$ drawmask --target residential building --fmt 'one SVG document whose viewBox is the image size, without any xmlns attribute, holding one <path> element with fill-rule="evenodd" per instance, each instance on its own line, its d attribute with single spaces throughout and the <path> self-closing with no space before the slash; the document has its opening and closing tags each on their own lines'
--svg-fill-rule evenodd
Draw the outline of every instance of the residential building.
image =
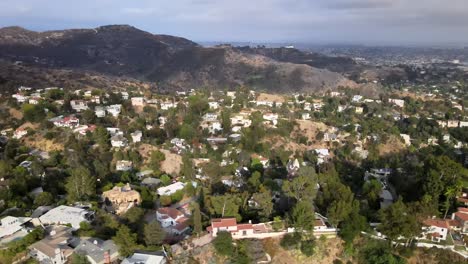
<svg viewBox="0 0 468 264">
<path fill-rule="evenodd" d="M 209 103 L 209 108 L 214 110 L 219 108 L 219 103 L 217 102 L 209 102 L 208 105 Z"/>
<path fill-rule="evenodd" d="M 171 234 L 180 235 L 186 232 L 190 229 L 187 221 L 190 219 L 186 217 L 184 213 L 174 208 L 168 207 L 158 208 L 156 215 L 157 219 L 161 226 L 167 233 Z"/>
<path fill-rule="evenodd" d="M 27 135 L 28 131 L 27 130 L 22 128 L 17 128 L 19 129 L 16 129 L 13 135 L 13 138 L 16 139 L 20 139 L 24 136 Z"/>
<path fill-rule="evenodd" d="M 124 160 L 120 160 L 116 162 L 116 170 L 119 171 L 129 171 L 133 169 L 133 163 L 132 161 Z"/>
<path fill-rule="evenodd" d="M 165 195 L 171 195 L 180 190 L 183 190 L 185 186 L 185 183 L 180 182 L 176 182 L 170 185 L 158 188 L 157 191 L 158 195 L 162 196 Z"/>
<path fill-rule="evenodd" d="M 31 221 L 31 217 L 20 217 L 6 216 L 0 220 L 0 239 L 11 236 L 18 233 L 22 231 L 23 235 L 20 236 L 14 235 L 18 238 L 25 236 L 27 234 L 27 230 L 25 226 L 25 224 Z"/>
<path fill-rule="evenodd" d="M 145 253 L 141 252 L 141 253 L 137 252 L 130 256 L 129 257 L 124 259 L 121 264 L 166 264 L 166 258 L 163 252 Z"/>
<path fill-rule="evenodd" d="M 33 244 L 28 247 L 29 253 L 30 256 L 39 261 L 39 263 L 50 264 L 65 264 L 73 253 L 73 249 L 67 245 L 72 237 L 70 228 L 62 226 L 59 227 L 55 226 L 51 226 L 48 231 L 48 235 L 43 239 Z"/>
<path fill-rule="evenodd" d="M 117 117 L 118 117 L 121 112 L 122 105 L 118 104 L 113 104 L 115 105 L 110 105 L 106 107 L 106 111 L 111 115 L 116 118 Z"/>
<path fill-rule="evenodd" d="M 468 208 L 465 208 L 462 207 L 458 208 L 458 211 L 452 214 L 452 220 L 455 220 L 459 222 L 460 224 L 460 231 L 465 234 L 467 234 L 468 232 Z"/>
<path fill-rule="evenodd" d="M 111 138 L 111 143 L 112 147 L 118 147 L 116 148 L 126 147 L 128 145 L 128 141 L 124 136 L 120 135 L 116 135 L 112 137 Z"/>
<path fill-rule="evenodd" d="M 401 99 L 389 99 L 389 102 L 401 108 L 405 107 L 404 106 L 405 101 Z"/>
<path fill-rule="evenodd" d="M 101 106 L 96 106 L 95 109 L 95 113 L 96 117 L 100 118 L 105 117 L 106 113 L 105 108 Z"/>
<path fill-rule="evenodd" d="M 421 235 L 421 237 L 437 242 L 445 241 L 447 237 L 449 228 L 449 226 L 446 220 L 442 219 L 427 219 L 423 221 L 423 232 Z"/>
<path fill-rule="evenodd" d="M 53 122 L 54 125 L 58 127 L 71 128 L 75 128 L 79 126 L 79 119 L 72 115 L 65 117 L 61 116 L 48 120 L 52 122 Z"/>
<path fill-rule="evenodd" d="M 135 143 L 141 142 L 142 136 L 142 131 L 138 130 L 130 134 L 132 138 L 132 141 Z"/>
<path fill-rule="evenodd" d="M 113 212 L 119 215 L 125 213 L 128 209 L 141 203 L 141 197 L 139 193 L 131 188 L 128 183 L 122 187 L 116 186 L 112 189 L 108 191 L 103 192 L 102 197 L 105 202 L 106 209 L 108 209 Z"/>
<path fill-rule="evenodd" d="M 74 248 L 74 252 L 78 254 L 86 256 L 87 260 L 92 264 L 108 264 L 118 260 L 119 256 L 118 248 L 116 244 L 112 240 L 108 240 L 104 241 L 100 239 L 96 238 L 78 238 L 71 241 L 70 245 Z"/>
<path fill-rule="evenodd" d="M 76 111 L 79 112 L 87 110 L 88 108 L 87 102 L 83 100 L 71 100 L 70 103 L 71 108 Z"/>
<path fill-rule="evenodd" d="M 79 208 L 62 205 L 48 211 L 48 212 L 41 216 L 39 218 L 40 223 L 44 225 L 50 225 L 54 224 L 65 225 L 71 225 L 72 228 L 76 230 L 80 228 L 80 222 L 88 222 L 94 217 L 94 212 L 85 209 Z"/>
<path fill-rule="evenodd" d="M 134 106 L 141 107 L 145 105 L 144 97 L 132 97 L 131 100 L 132 106 Z"/>
</svg>

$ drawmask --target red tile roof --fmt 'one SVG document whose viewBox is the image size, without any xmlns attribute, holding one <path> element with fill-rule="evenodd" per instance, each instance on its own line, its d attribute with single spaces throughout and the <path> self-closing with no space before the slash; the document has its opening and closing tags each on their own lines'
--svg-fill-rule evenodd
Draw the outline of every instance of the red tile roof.
<svg viewBox="0 0 468 264">
<path fill-rule="evenodd" d="M 468 208 L 460 207 L 458 208 L 458 212 L 464 213 L 468 213 Z"/>
<path fill-rule="evenodd" d="M 237 224 L 237 229 L 240 230 L 246 230 L 253 229 L 253 228 L 252 224 L 239 224 L 238 226 Z"/>
<path fill-rule="evenodd" d="M 448 220 L 447 222 L 449 226 L 454 227 L 461 227 L 461 223 L 459 221 L 455 220 Z"/>
<path fill-rule="evenodd" d="M 429 226 L 434 226 L 442 228 L 447 228 L 448 230 L 448 224 L 445 220 L 439 219 L 427 219 L 423 221 L 423 224 Z"/>
<path fill-rule="evenodd" d="M 212 219 L 211 223 L 213 228 L 228 227 L 237 226 L 237 222 L 235 218 L 225 218 L 221 219 Z"/>
<path fill-rule="evenodd" d="M 455 218 L 456 217 L 460 219 L 465 222 L 466 221 L 468 221 L 468 214 L 466 213 L 460 212 L 456 212 L 455 214 Z"/>
<path fill-rule="evenodd" d="M 157 212 L 162 215 L 167 215 L 171 217 L 172 219 L 176 219 L 181 216 L 183 216 L 183 212 L 182 214 L 178 209 L 168 207 L 158 208 Z"/>
</svg>

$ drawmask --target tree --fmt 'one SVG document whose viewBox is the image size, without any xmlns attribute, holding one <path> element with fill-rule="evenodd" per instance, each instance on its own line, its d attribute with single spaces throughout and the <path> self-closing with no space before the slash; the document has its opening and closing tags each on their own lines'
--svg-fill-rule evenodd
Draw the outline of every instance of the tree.
<svg viewBox="0 0 468 264">
<path fill-rule="evenodd" d="M 366 182 L 363 187 L 363 193 L 371 205 L 375 208 L 378 203 L 382 189 L 382 185 L 379 181 L 375 179 L 371 179 L 371 180 Z"/>
<path fill-rule="evenodd" d="M 256 171 L 252 173 L 252 174 L 248 180 L 248 184 L 250 185 L 253 190 L 257 190 L 259 187 L 261 183 L 261 173 L 257 171 Z"/>
<path fill-rule="evenodd" d="M 303 241 L 301 243 L 300 249 L 303 254 L 309 257 L 313 255 L 315 250 L 316 244 L 315 239 L 311 239 Z"/>
<path fill-rule="evenodd" d="M 201 214 L 200 207 L 198 203 L 194 203 L 193 206 L 193 217 L 194 233 L 198 234 L 197 235 L 201 234 L 203 230 L 202 223 L 202 219 Z"/>
<path fill-rule="evenodd" d="M 90 264 L 90 263 L 85 255 L 76 253 L 73 253 L 71 260 L 71 264 Z"/>
<path fill-rule="evenodd" d="M 231 123 L 230 114 L 231 114 L 229 110 L 228 109 L 221 111 L 221 120 L 224 134 L 225 133 L 229 133 L 231 130 Z"/>
<path fill-rule="evenodd" d="M 90 174 L 89 170 L 84 167 L 80 167 L 71 170 L 71 175 L 67 178 L 65 187 L 67 192 L 67 199 L 71 202 L 86 200 L 95 194 L 96 190 L 96 179 Z"/>
<path fill-rule="evenodd" d="M 218 232 L 216 238 L 213 240 L 213 244 L 215 249 L 217 253 L 226 256 L 232 256 L 234 249 L 232 237 L 230 232 L 222 231 Z"/>
<path fill-rule="evenodd" d="M 142 208 L 134 206 L 135 207 L 130 208 L 123 216 L 130 224 L 135 224 L 142 220 L 144 215 L 144 211 Z"/>
<path fill-rule="evenodd" d="M 412 237 L 413 237 L 419 234 L 421 229 L 419 224 L 414 214 L 408 210 L 407 206 L 403 202 L 401 198 L 393 204 L 386 208 L 379 211 L 379 216 L 381 223 L 378 228 L 380 231 L 388 237 L 390 241 L 394 241 L 401 236 L 406 238 L 408 242 Z"/>
<path fill-rule="evenodd" d="M 296 201 L 300 201 L 306 199 L 312 200 L 315 198 L 317 191 L 317 177 L 315 171 L 312 167 L 303 167 L 299 169 L 298 174 L 299 176 L 295 177 L 292 181 L 285 181 L 282 188 L 287 196 L 292 197 L 296 199 Z"/>
<path fill-rule="evenodd" d="M 193 180 L 195 177 L 195 170 L 194 170 L 192 161 L 189 156 L 185 154 L 185 155 L 182 156 L 182 165 L 181 172 L 184 176 L 186 180 Z"/>
<path fill-rule="evenodd" d="M 34 203 L 36 206 L 40 206 L 51 205 L 54 201 L 54 199 L 51 193 L 47 192 L 42 192 L 37 195 L 34 201 Z"/>
<path fill-rule="evenodd" d="M 211 209 L 211 213 L 221 217 L 236 217 L 237 221 L 241 221 L 241 217 L 239 213 L 239 209 L 241 202 L 239 197 L 231 194 L 225 194 L 227 195 L 211 196 L 210 199 L 212 207 Z"/>
<path fill-rule="evenodd" d="M 31 122 L 40 122 L 45 118 L 46 114 L 43 107 L 39 105 L 25 104 L 22 105 L 23 115 L 25 120 Z"/>
<path fill-rule="evenodd" d="M 156 150 L 151 153 L 151 154 L 149 166 L 155 171 L 159 171 L 160 169 L 160 163 L 165 160 L 165 154 L 158 150 Z"/>
<path fill-rule="evenodd" d="M 259 210 L 259 215 L 267 220 L 268 220 L 271 215 L 273 211 L 273 207 L 272 196 L 271 192 L 268 190 L 263 190 L 265 191 L 254 193 L 252 197 L 252 198 L 257 204 L 256 208 L 260 209 Z"/>
<path fill-rule="evenodd" d="M 131 232 L 131 231 L 127 226 L 123 225 L 121 225 L 116 233 L 116 234 L 112 239 L 119 247 L 119 252 L 121 256 L 126 257 L 132 254 L 134 254 L 133 253 L 137 246 L 137 234 Z"/>
<path fill-rule="evenodd" d="M 388 246 L 381 242 L 371 242 L 363 249 L 359 259 L 359 263 L 366 264 L 403 264 L 407 262 L 405 260 L 393 254 Z"/>
<path fill-rule="evenodd" d="M 160 224 L 158 221 L 154 221 L 150 223 L 145 225 L 144 230 L 144 239 L 147 246 L 150 246 L 161 245 L 165 237 L 165 233 Z"/>
<path fill-rule="evenodd" d="M 358 236 L 362 230 L 365 230 L 367 226 L 367 222 L 365 217 L 360 215 L 357 211 L 353 211 L 346 220 L 343 221 L 341 226 L 339 230 L 339 234 L 342 239 L 348 244 L 351 244 L 356 236 Z"/>
<path fill-rule="evenodd" d="M 291 215 L 292 221 L 294 226 L 298 232 L 307 231 L 313 231 L 315 218 L 314 209 L 311 202 L 304 200 L 300 200 L 294 207 L 292 212 Z"/>
</svg>

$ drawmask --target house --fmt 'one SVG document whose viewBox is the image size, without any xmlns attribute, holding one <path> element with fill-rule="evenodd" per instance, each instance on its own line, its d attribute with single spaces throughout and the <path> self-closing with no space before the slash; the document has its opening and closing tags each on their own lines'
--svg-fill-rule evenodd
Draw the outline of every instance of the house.
<svg viewBox="0 0 468 264">
<path fill-rule="evenodd" d="M 137 107 L 142 107 L 146 104 L 145 103 L 144 97 L 132 97 L 131 100 L 132 106 Z"/>
<path fill-rule="evenodd" d="M 112 137 L 111 138 L 111 143 L 112 147 L 118 147 L 116 148 L 125 147 L 128 145 L 128 141 L 124 136 L 120 135 L 116 135 Z"/>
<path fill-rule="evenodd" d="M 122 92 L 121 91 L 121 96 L 123 100 L 128 100 L 129 99 L 129 95 L 128 92 L 124 92 L 126 91 Z"/>
<path fill-rule="evenodd" d="M 279 114 L 269 113 L 265 113 L 267 114 L 263 114 L 263 119 L 269 121 L 274 125 L 276 126 L 277 125 L 278 115 Z"/>
<path fill-rule="evenodd" d="M 188 218 L 180 211 L 174 208 L 168 207 L 164 207 L 158 209 L 156 213 L 156 217 L 162 228 L 166 230 L 167 233 L 178 235 L 182 234 L 186 232 L 190 229 L 188 225 Z"/>
<path fill-rule="evenodd" d="M 74 252 L 77 254 L 84 255 L 91 264 L 103 264 L 112 263 L 118 260 L 119 256 L 118 248 L 112 240 L 108 240 L 104 241 L 100 239 L 96 238 L 76 238 L 71 241 L 70 245 L 74 248 Z"/>
<path fill-rule="evenodd" d="M 364 110 L 364 108 L 362 107 L 355 107 L 355 113 L 360 114 L 362 114 Z"/>
<path fill-rule="evenodd" d="M 120 104 L 113 104 L 115 105 L 110 105 L 106 107 L 106 111 L 111 115 L 116 118 L 117 117 L 118 117 L 121 112 L 122 105 Z"/>
<path fill-rule="evenodd" d="M 363 98 L 363 96 L 359 95 L 354 95 L 352 98 L 352 102 L 355 103 L 359 103 Z"/>
<path fill-rule="evenodd" d="M 171 139 L 170 143 L 174 145 L 179 148 L 185 148 L 185 139 L 178 138 L 175 138 Z"/>
<path fill-rule="evenodd" d="M 100 118 L 105 117 L 106 113 L 105 108 L 101 106 L 96 106 L 95 109 L 95 113 L 96 117 Z"/>
<path fill-rule="evenodd" d="M 42 98 L 40 97 L 33 97 L 29 98 L 29 99 L 28 103 L 31 104 L 35 105 L 39 104 L 39 103 Z"/>
<path fill-rule="evenodd" d="M 106 128 L 106 129 L 109 133 L 111 137 L 118 135 L 122 135 L 123 137 L 123 132 L 119 129 L 121 128 L 117 128 L 110 127 Z"/>
<path fill-rule="evenodd" d="M 432 241 L 438 242 L 445 241 L 447 237 L 449 228 L 449 226 L 446 220 L 442 219 L 427 219 L 423 221 L 423 225 L 422 229 L 423 231 L 421 235 L 424 238 L 428 238 Z"/>
<path fill-rule="evenodd" d="M 78 127 L 73 130 L 74 133 L 78 133 L 84 136 L 85 135 L 89 132 L 91 133 L 95 131 L 96 127 L 96 125 L 83 125 Z"/>
<path fill-rule="evenodd" d="M 457 120 L 448 120 L 447 123 L 447 127 L 450 128 L 455 128 L 459 126 L 459 121 Z"/>
<path fill-rule="evenodd" d="M 394 202 L 393 197 L 390 191 L 386 189 L 382 189 L 379 195 L 380 201 L 380 208 L 384 208 L 383 209 L 388 207 Z"/>
<path fill-rule="evenodd" d="M 407 134 L 400 134 L 400 137 L 403 139 L 406 146 L 410 146 L 411 144 L 411 139 L 409 135 Z"/>
<path fill-rule="evenodd" d="M 130 134 L 132 138 L 132 141 L 135 143 L 141 142 L 142 135 L 142 131 L 138 130 Z"/>
<path fill-rule="evenodd" d="M 207 230 L 211 235 L 212 237 L 216 237 L 218 232 L 223 232 L 221 231 L 230 232 L 233 238 L 240 238 L 243 236 L 253 235 L 254 233 L 254 228 L 252 224 L 237 224 L 237 222 L 235 218 L 223 218 L 219 219 L 212 219 L 211 222 L 211 226 L 208 227 Z"/>
<path fill-rule="evenodd" d="M 13 94 L 12 97 L 16 99 L 18 103 L 23 103 L 27 101 L 29 97 L 27 96 L 25 96 L 21 94 L 17 93 L 18 94 Z"/>
<path fill-rule="evenodd" d="M 290 159 L 287 164 L 286 167 L 288 173 L 288 177 L 292 177 L 296 176 L 297 173 L 300 167 L 300 164 L 298 160 L 297 159 L 291 160 L 293 159 Z"/>
<path fill-rule="evenodd" d="M 155 172 L 152 170 L 146 170 L 144 171 L 143 171 L 136 173 L 136 176 L 139 178 L 137 179 L 142 179 L 147 176 L 151 175 Z"/>
<path fill-rule="evenodd" d="M 28 131 L 27 130 L 22 128 L 17 128 L 19 129 L 16 129 L 13 135 L 13 138 L 16 139 L 20 139 L 24 136 L 27 135 Z"/>
<path fill-rule="evenodd" d="M 58 127 L 73 128 L 75 128 L 79 126 L 79 119 L 74 116 L 70 115 L 72 116 L 63 117 L 61 116 L 48 120 L 52 122 L 53 122 L 54 125 Z"/>
<path fill-rule="evenodd" d="M 128 171 L 132 170 L 133 166 L 133 162 L 132 161 L 124 160 L 120 160 L 116 162 L 116 170 L 119 171 Z"/>
<path fill-rule="evenodd" d="M 219 103 L 217 102 L 209 102 L 208 105 L 209 103 L 209 108 L 214 110 L 219 108 Z"/>
<path fill-rule="evenodd" d="M 139 193 L 131 188 L 128 182 L 124 187 L 114 186 L 111 190 L 103 192 L 102 197 L 106 204 L 109 203 L 111 204 L 111 210 L 117 214 L 122 214 L 132 207 L 141 203 L 141 197 Z"/>
<path fill-rule="evenodd" d="M 455 220 L 459 222 L 461 231 L 463 234 L 467 234 L 468 232 L 468 208 L 465 208 L 461 207 L 457 209 L 459 210 L 458 211 L 452 214 L 452 220 Z"/>
<path fill-rule="evenodd" d="M 171 195 L 180 190 L 183 190 L 185 186 L 185 183 L 180 182 L 176 182 L 170 185 L 158 188 L 157 191 L 158 195 L 162 196 L 165 195 Z"/>
<path fill-rule="evenodd" d="M 1 238 L 3 243 L 3 239 L 11 236 L 15 234 L 15 239 L 17 239 L 23 237 L 28 233 L 26 228 L 25 225 L 26 224 L 31 221 L 31 217 L 20 217 L 6 216 L 0 220 L 0 237 Z"/>
<path fill-rule="evenodd" d="M 145 178 L 141 181 L 141 185 L 151 187 L 155 187 L 161 184 L 161 180 L 157 178 L 150 177 L 146 177 L 148 178 Z"/>
<path fill-rule="evenodd" d="M 237 98 L 236 97 L 236 92 L 234 91 L 227 91 L 226 94 L 226 96 L 231 97 L 233 99 Z"/>
<path fill-rule="evenodd" d="M 311 108 L 311 103 L 307 102 L 305 102 L 304 105 L 303 110 L 307 111 L 311 111 L 312 107 Z"/>
<path fill-rule="evenodd" d="M 70 228 L 62 226 L 59 227 L 55 226 L 50 226 L 48 231 L 48 235 L 43 239 L 33 244 L 28 247 L 29 253 L 30 256 L 39 261 L 39 263 L 44 263 L 65 264 L 73 253 L 73 249 L 67 245 L 72 237 Z"/>
<path fill-rule="evenodd" d="M 310 119 L 310 113 L 303 113 L 302 112 L 301 117 L 303 120 L 307 120 Z"/>
<path fill-rule="evenodd" d="M 54 224 L 63 225 L 71 225 L 72 228 L 76 230 L 80 228 L 80 222 L 89 222 L 93 218 L 94 212 L 85 209 L 79 208 L 62 205 L 48 211 L 48 212 L 43 215 L 39 217 L 39 220 L 42 225 L 50 225 Z"/>
<path fill-rule="evenodd" d="M 207 113 L 203 116 L 203 120 L 209 122 L 213 122 L 218 120 L 218 115 L 214 113 Z"/>
<path fill-rule="evenodd" d="M 145 253 L 139 253 L 137 252 L 127 258 L 124 259 L 121 264 L 166 264 L 166 258 L 163 252 Z"/>
<path fill-rule="evenodd" d="M 405 101 L 401 99 L 389 99 L 389 102 L 401 108 L 405 107 L 404 106 Z"/>
<path fill-rule="evenodd" d="M 71 100 L 70 103 L 71 108 L 76 111 L 79 112 L 83 111 L 88 109 L 88 106 L 86 101 L 82 100 Z"/>
<path fill-rule="evenodd" d="M 175 108 L 176 106 L 176 104 L 175 103 L 170 101 L 165 101 L 167 102 L 161 102 L 160 106 L 161 110 L 168 110 L 172 108 Z"/>
<path fill-rule="evenodd" d="M 330 155 L 329 150 L 327 149 L 315 149 L 316 154 L 318 155 L 317 164 L 321 164 L 325 162 L 327 160 Z"/>
<path fill-rule="evenodd" d="M 460 121 L 459 123 L 459 127 L 468 127 L 468 121 Z"/>
</svg>

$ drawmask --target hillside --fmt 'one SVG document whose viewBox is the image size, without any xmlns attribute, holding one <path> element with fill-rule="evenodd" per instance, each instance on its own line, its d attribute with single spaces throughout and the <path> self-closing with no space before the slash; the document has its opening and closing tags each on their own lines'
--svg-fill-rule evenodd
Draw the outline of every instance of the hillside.
<svg viewBox="0 0 468 264">
<path fill-rule="evenodd" d="M 51 68 L 82 70 L 113 76 L 132 78 L 142 81 L 155 82 L 161 87 L 171 90 L 175 89 L 235 87 L 241 85 L 248 85 L 258 89 L 276 91 L 322 91 L 343 86 L 356 87 L 355 83 L 349 80 L 339 73 L 333 72 L 325 67 L 321 69 L 305 64 L 300 60 L 285 60 L 280 57 L 257 53 L 248 52 L 241 49 L 226 47 L 205 48 L 187 39 L 165 35 L 156 35 L 125 25 L 102 26 L 94 29 L 77 29 L 57 31 L 36 32 L 17 27 L 0 28 L 0 59 L 23 64 Z"/>
</svg>

